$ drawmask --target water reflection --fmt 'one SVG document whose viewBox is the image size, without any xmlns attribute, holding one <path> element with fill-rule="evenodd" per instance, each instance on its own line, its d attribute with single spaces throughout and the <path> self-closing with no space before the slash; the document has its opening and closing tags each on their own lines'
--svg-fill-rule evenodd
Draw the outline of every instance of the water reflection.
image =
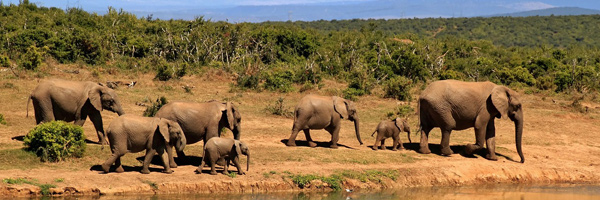
<svg viewBox="0 0 600 200">
<path fill-rule="evenodd" d="M 536 200 L 559 199 L 570 199 L 585 200 L 600 199 L 600 185 L 547 185 L 543 186 L 503 185 L 500 186 L 488 185 L 482 186 L 442 187 L 418 188 L 394 189 L 372 191 L 364 190 L 348 192 L 344 190 L 340 191 L 324 193 L 325 192 L 298 192 L 294 193 L 286 192 L 282 192 L 251 194 L 181 194 L 155 195 L 135 195 L 113 196 L 87 197 L 65 197 L 61 199 L 98 199 L 102 200 L 125 199 L 142 200 L 201 199 L 235 199 L 248 200 L 252 199 L 271 200 L 287 199 L 294 200 L 329 200 L 352 199 L 360 200 L 373 199 L 386 200 L 409 199 L 413 200 L 428 199 L 459 199 L 463 200 L 476 199 L 515 199 Z"/>
</svg>

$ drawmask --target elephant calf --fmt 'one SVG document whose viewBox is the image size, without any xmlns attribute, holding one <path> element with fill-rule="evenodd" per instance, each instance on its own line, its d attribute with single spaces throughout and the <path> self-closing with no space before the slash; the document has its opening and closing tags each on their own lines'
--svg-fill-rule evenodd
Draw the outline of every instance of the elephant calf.
<svg viewBox="0 0 600 200">
<path fill-rule="evenodd" d="M 168 119 L 152 117 L 145 117 L 129 115 L 123 115 L 112 121 L 108 128 L 107 135 L 112 153 L 112 155 L 102 166 L 104 172 L 108 174 L 111 163 L 115 163 L 117 172 L 124 172 L 121 164 L 120 157 L 129 152 L 134 153 L 146 150 L 146 152 L 141 173 L 145 174 L 149 173 L 148 167 L 152 159 L 156 152 L 160 155 L 164 164 L 164 173 L 172 173 L 168 157 L 172 155 L 172 145 L 180 151 L 184 149 L 186 142 L 185 136 L 179 124 Z M 166 149 L 167 154 L 163 154 Z"/>
<path fill-rule="evenodd" d="M 394 151 L 398 150 L 398 145 L 400 149 L 404 149 L 403 145 L 400 139 L 399 134 L 402 130 L 403 131 L 407 132 L 409 143 L 412 143 L 410 136 L 410 127 L 405 119 L 395 118 L 397 119 L 383 121 L 379 123 L 376 129 L 371 136 L 372 136 L 377 132 L 377 136 L 374 144 L 372 148 L 373 150 L 377 150 L 378 144 L 381 140 L 381 149 L 385 149 L 385 139 L 392 137 L 393 139 L 393 145 L 392 150 Z"/>
<path fill-rule="evenodd" d="M 239 162 L 239 156 L 243 154 L 247 156 L 247 170 L 249 170 L 249 164 L 250 160 L 249 149 L 247 145 L 241 141 L 228 138 L 213 137 L 207 141 L 204 147 L 202 162 L 201 163 L 196 170 L 196 173 L 201 174 L 205 163 L 211 166 L 211 175 L 216 175 L 217 173 L 215 169 L 218 160 L 225 159 L 225 164 L 223 174 L 229 174 L 228 169 L 230 161 L 233 161 L 233 163 L 236 167 L 239 175 L 245 174 Z"/>
</svg>

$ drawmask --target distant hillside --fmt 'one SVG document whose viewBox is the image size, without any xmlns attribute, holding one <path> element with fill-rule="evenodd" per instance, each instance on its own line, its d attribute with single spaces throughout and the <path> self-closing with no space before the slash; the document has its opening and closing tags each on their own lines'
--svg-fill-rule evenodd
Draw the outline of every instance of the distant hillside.
<svg viewBox="0 0 600 200">
<path fill-rule="evenodd" d="M 600 10 L 588 9 L 576 7 L 554 7 L 556 8 L 551 8 L 536 10 L 520 12 L 502 14 L 486 16 L 489 17 L 507 16 L 514 17 L 518 17 L 539 16 L 549 16 L 553 15 L 557 16 L 562 15 L 562 16 L 569 15 L 598 15 L 600 14 Z"/>
</svg>

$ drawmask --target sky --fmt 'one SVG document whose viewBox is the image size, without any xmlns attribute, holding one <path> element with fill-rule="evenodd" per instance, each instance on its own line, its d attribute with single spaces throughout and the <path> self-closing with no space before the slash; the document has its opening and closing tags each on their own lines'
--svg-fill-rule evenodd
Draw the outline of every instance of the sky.
<svg viewBox="0 0 600 200">
<path fill-rule="evenodd" d="M 278 20 L 287 20 L 294 14 L 295 19 L 300 20 L 306 19 L 315 20 L 323 13 L 322 18 L 327 20 L 336 19 L 361 18 L 396 18 L 474 16 L 488 15 L 558 7 L 577 7 L 600 10 L 600 0 L 30 0 L 31 3 L 46 7 L 55 7 L 64 9 L 74 7 L 81 8 L 86 11 L 101 14 L 105 14 L 109 6 L 135 14 L 139 17 L 153 15 L 162 19 L 172 18 L 177 19 L 192 19 L 196 16 L 203 16 L 217 20 L 238 19 L 251 21 Z M 374 9 L 395 9 L 399 14 L 392 14 L 388 11 L 380 16 L 372 14 Z M 20 0 L 0 0 L 4 4 L 18 4 Z M 371 12 L 363 17 L 359 12 L 363 12 L 355 7 L 364 8 L 364 13 Z M 457 10 L 449 13 L 445 8 Z M 337 11 L 336 8 L 344 8 Z M 345 14 L 343 9 L 347 9 Z M 302 15 L 306 15 L 303 19 Z"/>
</svg>

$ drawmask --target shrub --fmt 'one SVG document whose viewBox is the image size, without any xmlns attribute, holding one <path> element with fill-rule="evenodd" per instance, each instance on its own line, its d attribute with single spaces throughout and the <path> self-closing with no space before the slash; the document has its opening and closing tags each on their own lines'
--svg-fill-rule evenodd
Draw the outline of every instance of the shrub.
<svg viewBox="0 0 600 200">
<path fill-rule="evenodd" d="M 384 90 L 385 94 L 384 97 L 390 98 L 394 98 L 398 100 L 404 101 L 408 101 L 412 100 L 412 96 L 410 95 L 410 91 L 412 87 L 412 80 L 409 79 L 403 76 L 397 76 L 387 80 L 384 84 Z"/>
<path fill-rule="evenodd" d="M 172 71 L 167 64 L 162 64 L 157 66 L 156 71 L 155 79 L 159 80 L 160 81 L 167 81 L 173 78 L 173 73 Z"/>
<path fill-rule="evenodd" d="M 294 113 L 293 111 L 289 111 L 287 107 L 284 104 L 284 99 L 283 97 L 279 97 L 279 99 L 271 105 L 268 105 L 266 108 L 267 111 L 272 114 L 286 117 L 293 117 Z"/>
<path fill-rule="evenodd" d="M 387 113 L 387 118 L 392 119 L 399 117 L 404 118 L 409 116 L 414 113 L 414 109 L 408 104 L 403 104 L 405 105 L 400 105 L 394 109 L 394 110 Z"/>
<path fill-rule="evenodd" d="M 41 53 L 39 48 L 33 45 L 29 47 L 28 47 L 25 53 L 21 58 L 21 63 L 22 67 L 28 70 L 34 70 L 38 68 L 41 65 L 42 61 L 42 53 Z"/>
<path fill-rule="evenodd" d="M 53 121 L 40 124 L 30 131 L 24 138 L 24 144 L 27 150 L 35 152 L 40 159 L 43 161 L 57 162 L 65 159 L 69 157 L 82 157 L 85 151 L 86 145 L 82 127 L 62 121 Z"/>
<path fill-rule="evenodd" d="M 0 116 L 0 124 L 7 125 L 7 121 L 5 120 L 3 115 L 1 113 Z"/>
<path fill-rule="evenodd" d="M 143 116 L 149 117 L 153 117 L 162 106 L 168 103 L 166 97 L 162 96 L 159 98 L 157 98 L 157 99 L 152 105 L 147 107 L 143 114 Z"/>
<path fill-rule="evenodd" d="M 238 77 L 236 81 L 237 83 L 236 87 L 237 87 L 243 90 L 247 89 L 251 89 L 254 90 L 259 88 L 259 79 L 257 75 L 242 75 Z"/>
<path fill-rule="evenodd" d="M 10 61 L 8 57 L 4 55 L 0 55 L 0 67 L 4 67 L 6 68 L 10 67 Z"/>
<path fill-rule="evenodd" d="M 354 88 L 349 87 L 342 91 L 343 95 L 344 98 L 347 99 L 354 101 L 356 101 L 358 96 L 362 96 L 366 94 L 364 90 L 362 90 Z"/>
<path fill-rule="evenodd" d="M 264 88 L 273 91 L 277 91 L 285 93 L 293 91 L 294 89 L 292 86 L 293 81 L 294 77 L 294 73 L 292 71 L 286 70 L 282 70 L 284 71 L 273 71 L 265 74 L 264 79 L 265 80 L 264 84 Z"/>
</svg>

